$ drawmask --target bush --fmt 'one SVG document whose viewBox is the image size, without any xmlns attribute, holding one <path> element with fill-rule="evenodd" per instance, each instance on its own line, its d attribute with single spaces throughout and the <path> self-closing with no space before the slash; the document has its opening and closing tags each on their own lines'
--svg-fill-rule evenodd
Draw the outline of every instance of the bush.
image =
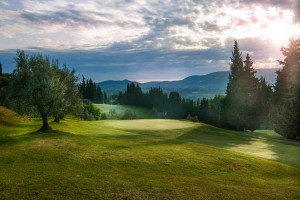
<svg viewBox="0 0 300 200">
<path fill-rule="evenodd" d="M 157 117 L 157 118 L 162 119 L 166 119 L 167 117 L 167 112 L 159 112 L 157 109 L 153 108 L 152 111 Z"/>
<path fill-rule="evenodd" d="M 111 119 L 118 119 L 118 117 L 117 113 L 115 109 L 111 109 L 109 110 L 109 114 L 108 118 Z"/>
<path fill-rule="evenodd" d="M 195 122 L 199 122 L 198 117 L 196 115 L 192 117 L 189 113 L 186 119 L 189 121 Z"/>
<path fill-rule="evenodd" d="M 81 116 L 82 119 L 86 121 L 91 121 L 95 120 L 94 116 L 90 113 L 89 113 L 87 109 L 84 109 L 83 114 Z"/>
<path fill-rule="evenodd" d="M 121 118 L 121 119 L 125 120 L 130 119 L 136 119 L 137 117 L 136 113 L 133 111 L 127 109 L 124 114 Z"/>
<path fill-rule="evenodd" d="M 101 120 L 106 120 L 107 118 L 107 117 L 106 113 L 102 113 L 101 116 Z"/>
<path fill-rule="evenodd" d="M 100 110 L 93 105 L 91 101 L 85 99 L 83 102 L 83 113 L 81 117 L 84 120 L 88 121 L 95 120 L 99 120 L 101 116 Z"/>
</svg>

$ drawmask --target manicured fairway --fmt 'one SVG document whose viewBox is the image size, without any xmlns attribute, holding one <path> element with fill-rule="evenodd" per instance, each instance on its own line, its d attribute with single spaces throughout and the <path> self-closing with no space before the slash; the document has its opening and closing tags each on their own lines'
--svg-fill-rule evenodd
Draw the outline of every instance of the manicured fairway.
<svg viewBox="0 0 300 200">
<path fill-rule="evenodd" d="M 53 130 L 45 133 L 39 133 L 33 132 L 40 127 L 40 120 L 17 122 L 13 124 L 0 125 L 0 199 L 300 199 L 300 174 L 299 155 L 300 147 L 253 137 L 237 132 L 228 131 L 203 124 L 172 120 L 155 120 L 97 121 L 87 122 L 69 118 L 59 124 L 51 123 Z"/>
<path fill-rule="evenodd" d="M 199 125 L 197 124 L 192 122 L 175 120 L 159 119 L 154 119 L 144 120 L 138 119 L 140 120 L 133 120 L 135 121 L 129 120 L 118 120 L 108 121 L 103 125 L 107 127 L 122 129 L 137 130 L 142 130 L 146 131 L 148 130 L 153 131 L 160 130 L 181 129 L 196 127 Z"/>
</svg>

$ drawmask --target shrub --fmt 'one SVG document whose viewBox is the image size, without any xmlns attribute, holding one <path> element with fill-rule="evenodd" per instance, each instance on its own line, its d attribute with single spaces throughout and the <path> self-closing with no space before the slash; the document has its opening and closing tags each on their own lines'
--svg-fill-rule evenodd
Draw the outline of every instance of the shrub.
<svg viewBox="0 0 300 200">
<path fill-rule="evenodd" d="M 106 120 L 107 118 L 107 117 L 106 113 L 102 113 L 101 116 L 101 120 Z"/>
<path fill-rule="evenodd" d="M 95 120 L 94 116 L 90 113 L 89 113 L 87 109 L 84 109 L 83 114 L 82 112 L 81 118 L 86 121 L 91 121 Z"/>
<path fill-rule="evenodd" d="M 195 122 L 199 122 L 198 117 L 196 115 L 192 117 L 189 113 L 186 119 L 189 121 Z"/>
<path fill-rule="evenodd" d="M 118 117 L 117 113 L 115 109 L 110 109 L 109 112 L 109 117 L 108 115 L 109 119 L 118 119 Z"/>
<path fill-rule="evenodd" d="M 91 101 L 85 99 L 83 102 L 83 113 L 81 118 L 87 121 L 95 120 L 99 120 L 101 116 L 100 110 L 93 105 Z"/>
<path fill-rule="evenodd" d="M 121 118 L 121 119 L 125 120 L 130 119 L 136 119 L 137 117 L 136 113 L 133 111 L 127 109 L 124 114 Z"/>
</svg>

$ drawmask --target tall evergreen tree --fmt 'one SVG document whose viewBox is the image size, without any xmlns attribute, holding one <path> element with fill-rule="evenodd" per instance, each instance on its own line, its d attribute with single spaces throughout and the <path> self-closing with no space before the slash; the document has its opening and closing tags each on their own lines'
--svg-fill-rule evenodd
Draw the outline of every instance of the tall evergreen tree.
<svg viewBox="0 0 300 200">
<path fill-rule="evenodd" d="M 8 74 L 3 74 L 2 71 L 2 65 L 0 62 L 0 105 L 5 106 L 9 106 L 9 93 L 11 92 L 11 88 L 9 87 L 11 82 L 11 76 Z"/>
<path fill-rule="evenodd" d="M 96 103 L 102 103 L 103 101 L 103 96 L 102 91 L 99 85 L 98 85 L 96 89 L 95 102 Z"/>
<path fill-rule="evenodd" d="M 237 41 L 234 41 L 234 49 L 232 53 L 230 68 L 231 68 L 231 72 L 229 76 L 229 81 L 227 86 L 225 102 L 224 113 L 223 117 L 225 122 L 224 126 L 231 129 L 240 130 L 246 130 L 244 129 L 255 130 L 259 125 L 259 119 L 257 119 L 258 111 L 256 107 L 257 101 L 258 83 L 259 83 L 258 79 L 254 76 L 255 72 L 254 68 L 252 66 L 253 62 L 248 54 L 245 59 L 247 60 L 243 61 L 242 56 L 239 49 Z"/>
<path fill-rule="evenodd" d="M 300 135 L 300 39 L 291 39 L 289 43 L 288 47 L 282 47 L 281 52 L 285 56 L 284 61 L 279 62 L 284 66 L 281 70 L 277 71 L 277 77 L 276 82 L 274 88 L 275 88 L 274 101 L 275 106 L 273 112 L 273 117 L 275 130 L 287 138 L 294 139 Z"/>
<path fill-rule="evenodd" d="M 2 70 L 2 63 L 0 61 L 0 75 L 1 77 L 3 73 Z"/>
<path fill-rule="evenodd" d="M 168 117 L 178 119 L 183 118 L 185 117 L 183 113 L 184 113 L 182 101 L 181 97 L 179 93 L 175 91 L 171 91 L 169 95 L 168 109 L 167 113 Z"/>
<path fill-rule="evenodd" d="M 259 82 L 258 99 L 258 103 L 257 108 L 259 109 L 260 113 L 259 120 L 260 118 L 260 128 L 263 129 L 269 129 L 271 128 L 270 119 L 270 113 L 272 102 L 272 98 L 273 94 L 272 87 L 268 84 L 267 83 L 264 77 L 260 77 Z"/>
<path fill-rule="evenodd" d="M 79 90 L 81 94 L 84 99 L 86 98 L 86 83 L 85 78 L 86 77 L 82 76 L 82 81 L 79 85 Z"/>
<path fill-rule="evenodd" d="M 106 104 L 108 103 L 107 93 L 104 91 L 103 94 L 103 103 Z"/>
<path fill-rule="evenodd" d="M 244 129 L 242 128 L 238 118 L 240 114 L 240 109 L 241 111 L 240 105 L 241 99 L 240 101 L 241 93 L 241 77 L 243 70 L 243 63 L 242 54 L 239 49 L 237 41 L 234 41 L 234 49 L 232 53 L 231 62 L 230 66 L 231 72 L 229 76 L 229 80 L 227 85 L 225 103 L 224 117 L 225 125 L 226 128 L 235 129 Z"/>
<path fill-rule="evenodd" d="M 202 98 L 200 103 L 199 110 L 199 115 L 198 113 L 199 119 L 201 122 L 208 123 L 209 119 L 208 120 L 209 108 L 209 100 L 206 98 Z"/>
</svg>

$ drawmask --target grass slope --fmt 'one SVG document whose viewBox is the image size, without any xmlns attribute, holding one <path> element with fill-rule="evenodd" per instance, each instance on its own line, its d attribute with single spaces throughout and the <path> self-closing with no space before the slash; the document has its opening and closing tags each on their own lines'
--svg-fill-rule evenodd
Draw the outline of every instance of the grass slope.
<svg viewBox="0 0 300 200">
<path fill-rule="evenodd" d="M 23 122 L 28 122 L 28 119 L 25 117 L 20 116 L 20 115 L 13 111 L 5 107 L 1 106 L 0 107 L 0 126 L 16 126 Z"/>
<path fill-rule="evenodd" d="M 20 127 L 2 126 L 0 133 L 0 199 L 300 199 L 300 166 L 291 166 L 298 157 L 299 153 L 299 147 L 266 140 L 216 128 L 208 125 L 174 120 L 155 120 L 99 121 L 85 122 L 75 119 L 67 119 L 58 124 L 51 123 L 54 130 L 44 133 L 34 133 L 40 126 L 40 121 L 33 121 Z M 269 145 L 265 148 L 273 152 L 278 157 L 272 157 L 275 161 L 245 154 L 255 150 L 257 144 L 252 143 L 253 139 Z M 277 149 L 291 149 L 297 153 L 291 160 L 282 159 Z M 248 145 L 247 152 L 240 153 L 241 145 Z M 23 130 L 23 134 L 15 133 Z"/>
<path fill-rule="evenodd" d="M 124 114 L 126 110 L 130 110 L 135 112 L 137 116 L 138 119 L 155 119 L 158 117 L 149 109 L 132 106 L 124 105 L 118 105 L 100 104 L 96 104 L 94 105 L 102 111 L 100 112 L 103 112 L 107 114 L 109 114 L 109 111 L 112 109 L 114 109 L 119 117 L 122 117 Z"/>
</svg>

